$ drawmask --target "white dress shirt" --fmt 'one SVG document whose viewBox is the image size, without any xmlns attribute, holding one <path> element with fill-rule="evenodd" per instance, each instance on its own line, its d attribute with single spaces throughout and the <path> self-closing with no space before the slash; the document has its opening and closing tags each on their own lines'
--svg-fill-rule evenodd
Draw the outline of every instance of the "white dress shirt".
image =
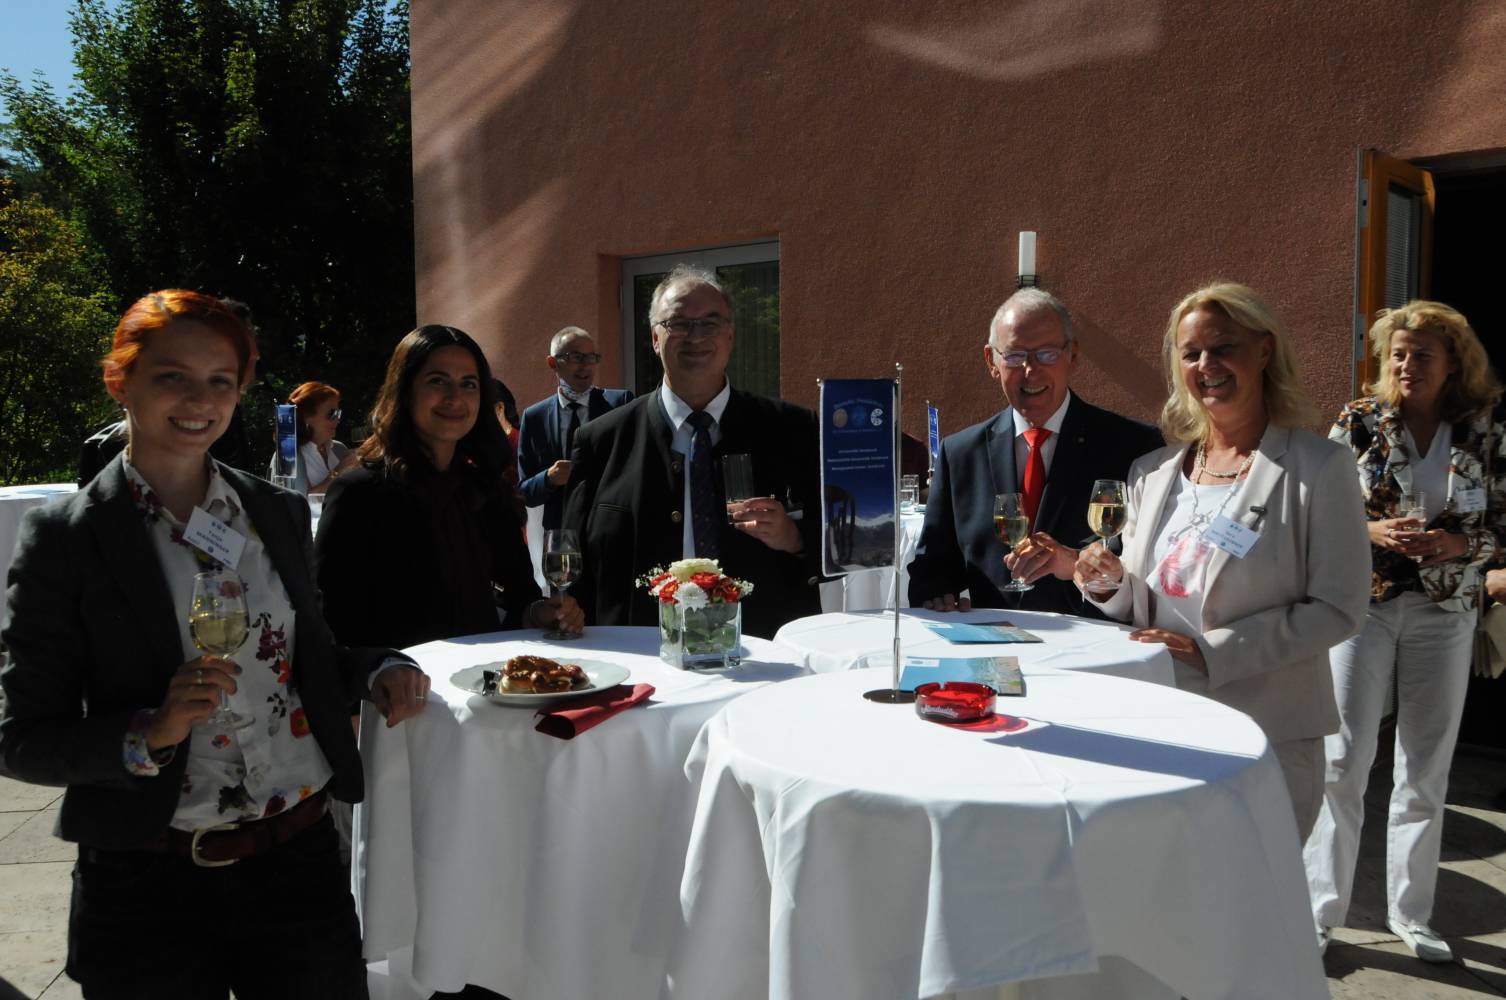
<svg viewBox="0 0 1506 1000">
<path fill-rule="evenodd" d="M 674 429 L 670 448 L 685 457 L 682 504 L 683 520 L 683 558 L 692 558 L 696 556 L 691 509 L 691 492 L 689 466 L 692 441 L 694 430 L 686 421 L 694 410 L 671 391 L 667 382 L 661 384 L 660 401 L 665 415 Z M 721 440 L 720 422 L 730 396 L 730 381 L 726 381 L 722 390 L 703 409 L 712 416 L 713 423 L 709 431 L 713 446 Z"/>
<path fill-rule="evenodd" d="M 1017 408 L 1013 410 L 1015 462 L 1017 481 L 1015 485 L 1018 492 L 1023 492 L 1025 472 L 1029 457 L 1029 444 L 1025 437 L 1025 432 L 1031 425 L 1021 414 Z M 1048 475 L 1067 408 L 1071 402 L 1072 396 L 1069 390 L 1058 408 L 1042 426 L 1051 432 L 1049 436 L 1041 446 L 1041 452 L 1044 468 Z"/>
</svg>

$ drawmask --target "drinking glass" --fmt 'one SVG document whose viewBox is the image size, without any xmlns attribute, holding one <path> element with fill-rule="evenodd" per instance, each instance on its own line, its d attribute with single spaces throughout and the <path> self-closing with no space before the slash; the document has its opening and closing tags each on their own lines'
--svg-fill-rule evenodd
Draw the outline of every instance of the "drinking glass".
<svg viewBox="0 0 1506 1000">
<path fill-rule="evenodd" d="M 1003 544 L 1012 549 L 1029 537 L 1030 520 L 1027 514 L 1022 495 L 1018 493 L 1004 493 L 996 495 L 994 505 L 994 526 L 996 535 Z M 1005 592 L 1022 592 L 1034 589 L 1032 584 L 1013 578 L 999 589 Z"/>
<path fill-rule="evenodd" d="M 728 523 L 733 523 L 735 519 L 731 511 L 732 505 L 756 497 L 751 454 L 729 454 L 722 458 L 721 463 Z"/>
<path fill-rule="evenodd" d="M 905 512 L 912 512 L 919 501 L 919 476 L 911 474 L 901 476 L 900 495 L 900 511 Z"/>
<path fill-rule="evenodd" d="M 1124 481 L 1112 480 L 1096 480 L 1092 487 L 1088 509 L 1088 523 L 1094 534 L 1106 542 L 1115 537 L 1123 530 L 1127 519 L 1126 488 Z M 1117 589 L 1117 585 L 1105 578 L 1099 577 L 1086 582 L 1086 589 L 1099 594 Z"/>
<path fill-rule="evenodd" d="M 194 578 L 190 602 L 189 617 L 190 634 L 196 647 L 204 654 L 228 660 L 244 644 L 249 632 L 248 610 L 244 594 L 244 584 L 236 574 L 226 569 L 197 574 Z M 222 692 L 219 706 L 199 725 L 212 732 L 230 732 L 249 727 L 254 720 L 250 716 L 231 710 L 226 703 L 226 696 Z"/>
<path fill-rule="evenodd" d="M 1425 491 L 1420 490 L 1402 494 L 1398 506 L 1398 512 L 1397 516 L 1416 520 L 1420 524 L 1416 531 L 1424 531 L 1428 522 Z M 1413 561 L 1421 562 L 1423 557 L 1414 555 Z"/>
<path fill-rule="evenodd" d="M 543 543 L 543 561 L 544 575 L 556 593 L 563 595 L 578 577 L 582 567 L 582 555 L 576 531 L 569 529 L 551 529 L 545 531 Z M 543 634 L 543 638 L 558 641 L 579 639 L 581 634 L 568 632 L 557 626 Z"/>
</svg>

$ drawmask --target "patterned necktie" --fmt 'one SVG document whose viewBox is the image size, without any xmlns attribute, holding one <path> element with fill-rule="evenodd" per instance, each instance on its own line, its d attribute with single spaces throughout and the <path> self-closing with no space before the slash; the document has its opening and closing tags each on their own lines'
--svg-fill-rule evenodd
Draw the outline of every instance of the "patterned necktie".
<svg viewBox="0 0 1506 1000">
<path fill-rule="evenodd" d="M 1029 449 L 1023 484 L 1023 492 L 1026 511 L 1031 523 L 1031 530 L 1035 531 L 1036 517 L 1046 484 L 1046 473 L 1042 451 L 1043 445 L 1052 432 L 1044 427 L 1028 427 L 1024 433 Z"/>
<path fill-rule="evenodd" d="M 580 404 L 572 401 L 568 406 L 570 414 L 563 441 L 563 459 L 570 459 L 573 447 L 573 440 L 580 424 Z"/>
<path fill-rule="evenodd" d="M 700 410 L 689 415 L 687 421 L 693 429 L 691 452 L 689 466 L 692 527 L 697 558 L 719 558 L 719 538 L 720 522 L 725 519 L 725 510 L 719 506 L 714 478 L 710 429 L 714 422 L 710 414 Z"/>
</svg>

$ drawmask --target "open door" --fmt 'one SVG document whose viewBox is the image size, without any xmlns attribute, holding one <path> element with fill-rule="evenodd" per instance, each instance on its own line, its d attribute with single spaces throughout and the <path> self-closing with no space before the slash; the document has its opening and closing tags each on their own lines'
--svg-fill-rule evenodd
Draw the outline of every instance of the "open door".
<svg viewBox="0 0 1506 1000">
<path fill-rule="evenodd" d="M 1429 297 L 1431 288 L 1432 244 L 1436 196 L 1432 173 L 1373 149 L 1359 152 L 1357 239 L 1358 255 L 1355 312 L 1355 396 L 1376 376 L 1376 365 L 1365 338 L 1378 310 L 1397 307 L 1412 299 Z"/>
</svg>

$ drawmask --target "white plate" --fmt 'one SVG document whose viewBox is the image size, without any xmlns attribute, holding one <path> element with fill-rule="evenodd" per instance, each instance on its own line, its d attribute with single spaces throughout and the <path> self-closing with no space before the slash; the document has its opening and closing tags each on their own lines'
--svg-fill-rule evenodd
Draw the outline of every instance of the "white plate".
<svg viewBox="0 0 1506 1000">
<path fill-rule="evenodd" d="M 455 687 L 498 704 L 520 707 L 536 708 L 594 693 L 617 685 L 628 679 L 631 671 L 619 664 L 585 659 L 559 659 L 560 663 L 572 663 L 584 669 L 590 682 L 589 686 L 571 691 L 543 693 L 508 693 L 482 694 L 483 670 L 503 671 L 507 661 L 488 662 L 465 668 L 452 675 L 450 681 Z"/>
</svg>

